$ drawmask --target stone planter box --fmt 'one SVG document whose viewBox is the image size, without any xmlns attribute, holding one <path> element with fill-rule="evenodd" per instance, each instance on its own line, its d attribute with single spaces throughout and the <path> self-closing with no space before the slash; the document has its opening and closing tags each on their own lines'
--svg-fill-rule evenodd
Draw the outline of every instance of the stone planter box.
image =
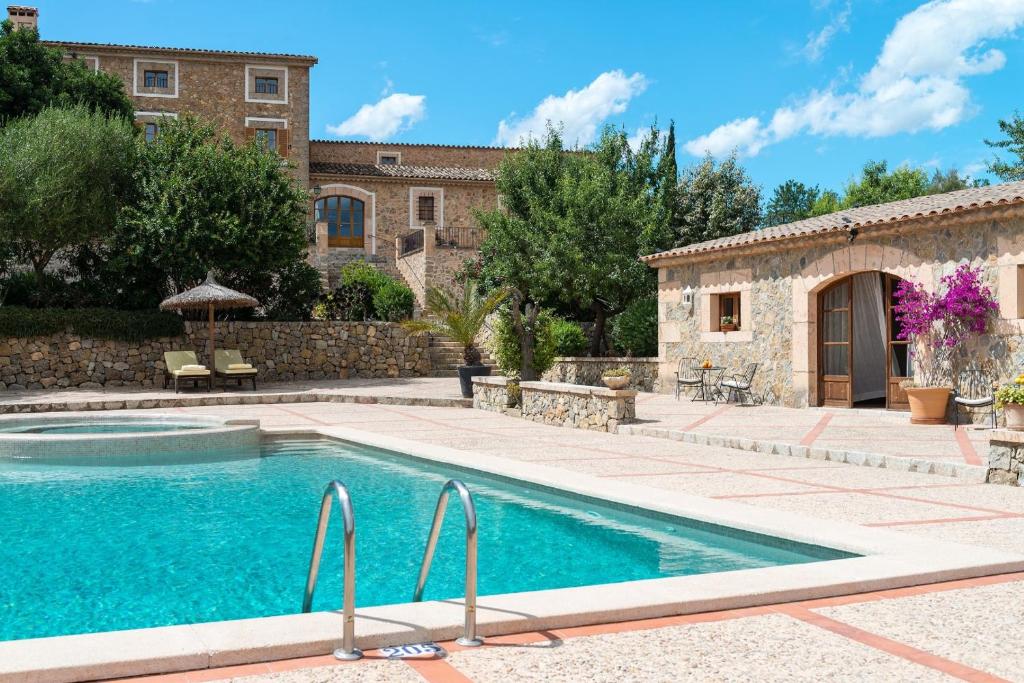
<svg viewBox="0 0 1024 683">
<path fill-rule="evenodd" d="M 1024 485 L 1024 432 L 1014 430 L 998 429 L 992 431 L 989 440 L 988 469 L 987 482 L 1015 486 Z"/>
<path fill-rule="evenodd" d="M 634 390 L 615 390 L 603 387 L 549 382 L 521 382 L 521 417 L 542 423 L 597 431 L 614 432 L 619 425 L 635 421 L 635 399 L 638 392 Z"/>
<path fill-rule="evenodd" d="M 563 382 L 581 385 L 603 386 L 602 373 L 609 369 L 625 367 L 631 372 L 629 388 L 650 393 L 657 389 L 658 365 L 658 358 L 626 357 L 560 357 L 555 359 L 554 365 L 541 378 L 548 382 Z"/>
<path fill-rule="evenodd" d="M 473 407 L 480 409 L 496 412 L 508 413 L 513 410 L 513 401 L 508 388 L 509 378 L 502 376 L 478 376 L 472 378 L 473 386 Z M 518 411 L 514 411 L 517 416 Z"/>
</svg>

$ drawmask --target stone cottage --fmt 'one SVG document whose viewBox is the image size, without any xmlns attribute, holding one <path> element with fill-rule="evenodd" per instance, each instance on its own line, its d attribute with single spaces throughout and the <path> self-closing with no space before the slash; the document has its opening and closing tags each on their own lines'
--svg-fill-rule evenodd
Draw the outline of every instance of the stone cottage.
<svg viewBox="0 0 1024 683">
<path fill-rule="evenodd" d="M 900 384 L 914 372 L 907 343 L 897 338 L 899 331 L 892 312 L 894 288 L 904 279 L 920 282 L 933 291 L 960 263 L 982 268 L 986 282 L 1000 302 L 999 318 L 972 353 L 976 383 L 1007 380 L 1024 367 L 1021 333 L 1024 328 L 1024 181 L 953 192 L 852 209 L 725 238 L 682 247 L 643 257 L 659 274 L 659 378 L 662 391 L 672 391 L 679 359 L 693 357 L 738 371 L 751 362 L 759 363 L 754 389 L 787 406 L 876 406 L 902 410 L 908 403 Z"/>
</svg>

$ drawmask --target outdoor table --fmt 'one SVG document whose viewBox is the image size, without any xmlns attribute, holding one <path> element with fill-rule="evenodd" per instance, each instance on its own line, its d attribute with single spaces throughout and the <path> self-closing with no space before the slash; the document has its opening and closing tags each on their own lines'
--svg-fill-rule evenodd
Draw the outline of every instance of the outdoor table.
<svg viewBox="0 0 1024 683">
<path fill-rule="evenodd" d="M 696 369 L 700 371 L 701 379 L 700 390 L 693 400 L 706 402 L 716 400 L 716 392 L 718 391 L 716 385 L 712 383 L 712 378 L 715 374 L 724 372 L 725 368 L 721 366 L 713 366 L 709 367 L 700 367 Z"/>
</svg>

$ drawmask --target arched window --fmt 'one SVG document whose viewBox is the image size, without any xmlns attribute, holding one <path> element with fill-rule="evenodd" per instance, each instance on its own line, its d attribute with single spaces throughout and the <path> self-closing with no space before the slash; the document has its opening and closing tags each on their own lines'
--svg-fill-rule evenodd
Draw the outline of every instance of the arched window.
<svg viewBox="0 0 1024 683">
<path fill-rule="evenodd" d="M 361 248 L 364 244 L 364 201 L 346 196 L 331 196 L 318 199 L 315 203 L 315 222 L 326 222 L 328 227 L 328 247 L 352 247 Z"/>
</svg>

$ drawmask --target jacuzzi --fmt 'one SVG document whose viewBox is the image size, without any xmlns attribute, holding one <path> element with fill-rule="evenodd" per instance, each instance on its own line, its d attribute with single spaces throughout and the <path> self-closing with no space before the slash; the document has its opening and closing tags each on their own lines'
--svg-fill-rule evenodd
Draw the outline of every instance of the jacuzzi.
<svg viewBox="0 0 1024 683">
<path fill-rule="evenodd" d="M 118 465 L 172 464 L 190 461 L 196 458 L 232 459 L 240 457 L 258 457 L 260 440 L 259 420 L 226 419 L 210 416 L 190 415 L 113 413 L 70 413 L 26 416 L 0 416 L 0 465 L 14 465 L 26 461 L 67 465 L 109 464 L 112 456 L 118 457 Z"/>
</svg>

